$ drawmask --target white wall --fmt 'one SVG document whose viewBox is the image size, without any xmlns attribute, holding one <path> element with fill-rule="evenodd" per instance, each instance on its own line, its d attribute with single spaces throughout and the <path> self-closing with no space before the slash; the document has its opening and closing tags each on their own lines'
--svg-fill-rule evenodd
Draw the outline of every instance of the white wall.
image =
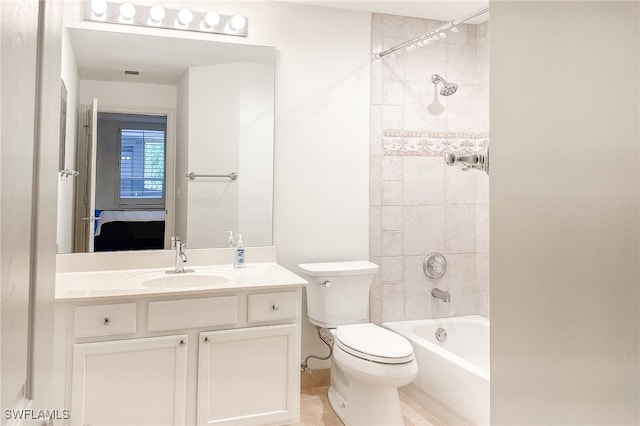
<svg viewBox="0 0 640 426">
<path fill-rule="evenodd" d="M 127 109 L 134 108 L 146 108 L 150 107 L 168 109 L 176 109 L 177 90 L 176 86 L 168 85 L 116 82 L 88 80 L 80 80 L 79 101 L 80 105 L 90 105 L 93 98 L 98 98 L 98 109 L 105 106 L 112 107 L 123 107 Z"/>
<path fill-rule="evenodd" d="M 185 72 L 177 87 L 176 135 L 176 147 L 175 151 L 176 165 L 176 176 L 185 176 L 188 172 L 188 146 L 187 142 L 189 139 L 189 72 Z M 188 190 L 188 181 L 185 179 L 177 179 L 176 184 L 175 211 L 175 235 L 185 238 L 187 234 Z"/>
<path fill-rule="evenodd" d="M 337 260 L 368 259 L 368 160 L 370 56 L 370 34 L 371 16 L 367 13 L 284 3 L 253 3 L 233 5 L 238 11 L 249 16 L 251 42 L 276 46 L 276 82 L 274 194 L 274 243 L 278 248 L 278 262 L 296 272 L 298 263 Z M 327 349 L 318 339 L 310 323 L 303 321 L 302 358 L 310 353 L 327 354 Z M 329 364 L 312 361 L 311 368 Z"/>
<path fill-rule="evenodd" d="M 491 193 L 491 416 L 493 425 L 534 424 L 637 425 L 640 420 L 638 410 L 639 319 L 638 314 L 639 219 L 639 141 L 638 116 L 639 65 L 638 2 L 493 2 L 491 6 Z"/>
<path fill-rule="evenodd" d="M 238 69 L 236 63 L 193 68 L 189 70 L 189 129 L 188 152 L 188 170 L 197 174 L 227 174 L 238 169 L 239 159 L 238 141 L 239 137 L 239 93 Z M 211 179 L 201 178 L 188 182 L 189 190 L 187 219 L 187 239 L 189 247 L 198 247 L 225 246 L 225 230 L 238 231 L 238 182 L 227 179 Z"/>
<path fill-rule="evenodd" d="M 231 230 L 235 235 L 242 234 L 245 245 L 262 246 L 272 244 L 273 132 L 273 118 L 274 98 L 273 89 L 274 69 L 273 64 L 248 63 L 232 63 L 220 65 L 192 68 L 188 71 L 189 85 L 188 171 L 203 174 L 225 174 L 236 172 L 239 176 L 237 180 L 200 178 L 186 183 L 189 190 L 188 204 L 187 239 L 190 247 L 224 247 L 227 241 L 226 231 Z"/>
<path fill-rule="evenodd" d="M 62 55 L 61 62 L 62 68 L 61 73 L 67 92 L 66 132 L 65 143 L 65 168 L 77 171 L 76 154 L 76 142 L 78 122 L 78 105 L 79 79 L 75 55 L 68 32 L 65 28 L 62 33 Z M 65 177 L 58 175 L 57 236 L 57 252 L 62 253 L 69 253 L 73 251 L 74 213 L 74 203 L 76 179 L 72 177 Z"/>
<path fill-rule="evenodd" d="M 240 63 L 238 67 L 239 80 L 243 83 L 239 86 L 240 107 L 239 112 L 239 179 L 238 232 L 246 236 L 245 244 L 270 245 L 273 237 L 272 227 L 273 221 L 273 171 L 274 125 L 273 121 L 274 111 L 274 64 Z"/>
</svg>

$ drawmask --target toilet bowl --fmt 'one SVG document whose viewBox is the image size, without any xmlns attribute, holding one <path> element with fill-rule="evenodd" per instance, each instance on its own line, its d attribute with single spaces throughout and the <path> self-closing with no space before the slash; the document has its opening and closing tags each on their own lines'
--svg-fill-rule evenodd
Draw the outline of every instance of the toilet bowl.
<svg viewBox="0 0 640 426">
<path fill-rule="evenodd" d="M 341 326 L 337 328 L 333 355 L 336 365 L 348 379 L 348 387 L 342 419 L 345 425 L 402 425 L 403 421 L 400 401 L 397 388 L 408 384 L 417 376 L 418 368 L 410 342 L 401 336 L 372 324 L 367 323 L 357 325 Z"/>
<path fill-rule="evenodd" d="M 401 335 L 368 322 L 368 300 L 371 281 L 378 268 L 375 264 L 365 261 L 298 265 L 300 269 L 311 278 L 307 288 L 307 302 L 310 322 L 329 331 L 333 341 L 333 355 L 331 361 L 331 383 L 328 393 L 329 401 L 333 409 L 345 425 L 380 426 L 403 425 L 401 406 L 397 388 L 408 384 L 416 377 L 418 370 L 411 343 Z"/>
</svg>

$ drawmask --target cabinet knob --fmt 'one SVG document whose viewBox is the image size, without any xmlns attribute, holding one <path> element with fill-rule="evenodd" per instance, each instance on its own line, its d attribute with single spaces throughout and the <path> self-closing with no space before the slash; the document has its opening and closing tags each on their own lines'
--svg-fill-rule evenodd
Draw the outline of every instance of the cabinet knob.
<svg viewBox="0 0 640 426">
<path fill-rule="evenodd" d="M 182 338 L 179 342 L 179 345 L 182 346 L 186 345 L 186 341 L 183 339 Z"/>
<path fill-rule="evenodd" d="M 103 322 L 103 326 L 104 324 L 105 326 L 110 324 L 110 319 L 109 317 L 105 317 Z"/>
<path fill-rule="evenodd" d="M 272 306 L 272 310 L 274 311 L 278 311 L 279 309 L 279 305 L 277 304 L 273 304 Z"/>
<path fill-rule="evenodd" d="M 206 337 L 204 337 L 204 342 L 207 343 L 209 343 L 209 337 L 204 336 Z"/>
</svg>

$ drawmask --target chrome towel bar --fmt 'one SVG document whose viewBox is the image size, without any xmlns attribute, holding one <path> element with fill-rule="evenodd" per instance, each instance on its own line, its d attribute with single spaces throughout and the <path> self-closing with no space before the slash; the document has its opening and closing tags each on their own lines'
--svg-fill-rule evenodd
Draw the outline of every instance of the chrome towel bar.
<svg viewBox="0 0 640 426">
<path fill-rule="evenodd" d="M 233 180 L 237 180 L 238 176 L 236 172 L 233 172 L 229 174 L 197 174 L 193 172 L 189 173 L 185 176 L 191 180 L 194 180 L 199 177 L 204 177 L 223 178 L 227 178 Z"/>
</svg>

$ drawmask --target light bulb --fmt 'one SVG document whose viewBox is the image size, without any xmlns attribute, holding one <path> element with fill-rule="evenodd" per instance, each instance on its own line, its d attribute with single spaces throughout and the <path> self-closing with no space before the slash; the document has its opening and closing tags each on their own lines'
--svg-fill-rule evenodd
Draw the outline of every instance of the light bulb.
<svg viewBox="0 0 640 426">
<path fill-rule="evenodd" d="M 126 22 L 127 22 L 131 21 L 134 17 L 136 13 L 136 11 L 135 7 L 132 3 L 128 2 L 124 3 L 120 6 L 120 18 Z"/>
<path fill-rule="evenodd" d="M 193 12 L 189 9 L 184 8 L 179 11 L 178 14 L 177 20 L 180 25 L 185 26 L 191 23 L 193 19 Z"/>
<path fill-rule="evenodd" d="M 214 11 L 210 11 L 206 13 L 203 23 L 207 28 L 212 28 L 219 23 L 220 19 L 220 15 L 216 12 Z"/>
<path fill-rule="evenodd" d="M 231 19 L 230 24 L 231 28 L 235 30 L 240 30 L 244 28 L 246 24 L 246 20 L 243 16 L 239 15 L 234 15 Z"/>
<path fill-rule="evenodd" d="M 165 10 L 162 6 L 156 5 L 155 5 L 150 9 L 149 13 L 149 17 L 151 21 L 152 24 L 159 25 L 164 18 L 165 16 Z"/>
<path fill-rule="evenodd" d="M 97 18 L 104 17 L 102 16 L 106 13 L 108 6 L 106 0 L 92 0 L 91 3 L 91 8 L 93 15 Z"/>
</svg>

